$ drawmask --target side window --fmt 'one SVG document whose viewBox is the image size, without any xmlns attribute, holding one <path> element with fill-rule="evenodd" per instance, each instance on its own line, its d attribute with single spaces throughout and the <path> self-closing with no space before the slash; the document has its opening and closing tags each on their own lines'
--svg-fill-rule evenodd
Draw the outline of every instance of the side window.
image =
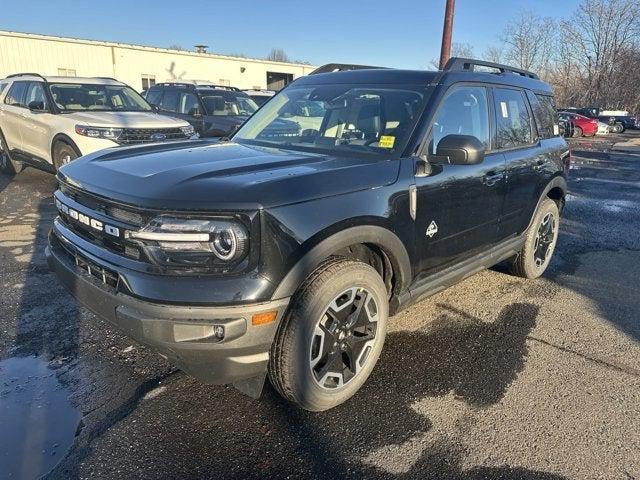
<svg viewBox="0 0 640 480">
<path fill-rule="evenodd" d="M 147 91 L 146 97 L 145 97 L 148 102 L 153 105 L 159 105 L 161 97 L 162 97 L 162 89 L 158 88 L 151 88 L 151 89 Z"/>
<path fill-rule="evenodd" d="M 0 83 L 0 94 L 2 94 L 2 93 L 6 87 L 8 85 L 5 83 Z"/>
<path fill-rule="evenodd" d="M 550 138 L 559 134 L 559 133 L 555 128 L 558 122 L 558 115 L 556 110 L 554 98 L 547 95 L 535 94 L 536 103 L 532 103 L 533 107 L 534 115 L 538 127 L 538 131 L 541 138 Z"/>
<path fill-rule="evenodd" d="M 38 102 L 42 104 L 46 110 L 48 108 L 48 104 L 43 84 L 40 82 L 31 82 L 27 89 L 25 104 L 27 107 L 32 102 Z"/>
<path fill-rule="evenodd" d="M 197 98 L 194 94 L 186 92 L 181 92 L 179 97 L 178 108 L 178 113 L 189 115 L 193 115 L 201 113 L 200 108 L 199 102 Z"/>
<path fill-rule="evenodd" d="M 471 87 L 456 87 L 445 99 L 439 107 L 434 119 L 429 147 L 429 154 L 435 154 L 439 142 L 447 135 L 465 135 L 474 136 L 484 144 L 488 150 L 490 148 L 489 127 L 489 113 L 486 87 L 477 86 Z"/>
<path fill-rule="evenodd" d="M 164 93 L 159 105 L 161 109 L 168 111 L 176 112 L 178 107 L 178 103 L 179 91 L 172 89 L 167 89 Z"/>
<path fill-rule="evenodd" d="M 496 121 L 496 148 L 501 149 L 518 147 L 528 145 L 532 143 L 531 120 L 522 91 L 509 89 L 496 88 L 494 91 L 494 97 Z"/>
<path fill-rule="evenodd" d="M 10 88 L 5 98 L 5 104 L 10 105 L 23 107 L 25 106 L 24 101 L 27 86 L 28 82 L 14 82 Z"/>
</svg>

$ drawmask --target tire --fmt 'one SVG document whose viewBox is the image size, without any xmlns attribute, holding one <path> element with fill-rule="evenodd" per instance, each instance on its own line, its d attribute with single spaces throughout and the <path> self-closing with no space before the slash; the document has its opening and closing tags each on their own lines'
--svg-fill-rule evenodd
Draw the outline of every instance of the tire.
<svg viewBox="0 0 640 480">
<path fill-rule="evenodd" d="M 575 138 L 582 137 L 583 135 L 583 131 L 581 127 L 577 126 L 574 127 L 573 137 Z"/>
<path fill-rule="evenodd" d="M 618 122 L 615 124 L 616 128 L 616 133 L 623 133 L 625 130 L 624 124 Z"/>
<path fill-rule="evenodd" d="M 0 131 L 0 171 L 1 171 L 12 176 L 20 172 L 25 168 L 22 162 L 15 161 L 10 157 L 9 150 L 3 135 Z"/>
<path fill-rule="evenodd" d="M 269 378 L 276 391 L 286 399 L 309 411 L 323 411 L 339 405 L 352 397 L 367 379 L 379 358 L 386 334 L 388 315 L 388 297 L 384 282 L 375 269 L 366 264 L 337 257 L 328 260 L 309 276 L 294 297 L 289 309 L 277 331 L 271 350 L 269 364 Z"/>
<path fill-rule="evenodd" d="M 542 275 L 548 266 L 552 257 L 557 241 L 559 226 L 559 211 L 557 203 L 547 197 L 541 204 L 535 213 L 534 218 L 526 234 L 525 242 L 522 249 L 514 258 L 512 262 L 512 272 L 516 275 L 525 278 L 536 278 Z"/>
<path fill-rule="evenodd" d="M 66 164 L 79 157 L 80 155 L 74 147 L 63 141 L 58 140 L 55 144 L 53 150 L 53 163 L 56 171 Z"/>
</svg>

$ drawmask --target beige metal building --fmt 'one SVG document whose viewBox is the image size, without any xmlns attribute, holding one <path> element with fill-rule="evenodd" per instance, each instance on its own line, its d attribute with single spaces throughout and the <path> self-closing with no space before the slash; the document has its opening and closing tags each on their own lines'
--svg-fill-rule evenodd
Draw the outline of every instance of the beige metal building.
<svg viewBox="0 0 640 480">
<path fill-rule="evenodd" d="M 32 72 L 44 75 L 85 76 L 97 76 L 112 77 L 128 84 L 139 91 L 159 82 L 179 79 L 188 80 L 203 80 L 245 89 L 279 89 L 296 78 L 310 73 L 315 67 L 301 64 L 274 62 L 258 59 L 246 58 L 116 43 L 4 31 L 0 31 L 0 79 L 12 73 Z"/>
</svg>

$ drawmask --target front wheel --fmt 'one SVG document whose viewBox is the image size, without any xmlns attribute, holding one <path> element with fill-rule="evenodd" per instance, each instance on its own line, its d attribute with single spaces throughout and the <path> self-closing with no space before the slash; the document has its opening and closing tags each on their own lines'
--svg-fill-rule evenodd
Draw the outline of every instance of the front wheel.
<svg viewBox="0 0 640 480">
<path fill-rule="evenodd" d="M 77 151 L 70 145 L 62 141 L 58 141 L 55 145 L 53 149 L 53 160 L 54 166 L 57 171 L 66 164 L 79 157 Z"/>
<path fill-rule="evenodd" d="M 578 138 L 583 136 L 583 130 L 581 127 L 577 126 L 576 125 L 574 129 L 573 136 L 574 138 Z"/>
<path fill-rule="evenodd" d="M 293 299 L 289 311 L 280 325 L 271 350 L 269 368 L 269 378 L 274 387 L 282 396 L 303 408 L 312 411 L 323 411 L 343 403 L 356 393 L 371 373 L 380 355 L 386 335 L 388 312 L 387 290 L 382 279 L 375 269 L 364 263 L 339 258 L 330 260 L 321 266 L 307 279 Z"/>
<path fill-rule="evenodd" d="M 22 171 L 24 167 L 22 162 L 18 162 L 13 160 L 10 156 L 8 147 L 5 141 L 2 133 L 0 131 L 0 171 L 10 175 L 14 175 Z"/>
<path fill-rule="evenodd" d="M 555 201 L 548 198 L 542 202 L 535 215 L 532 223 L 527 231 L 525 242 L 520 252 L 517 254 L 512 263 L 512 270 L 515 275 L 526 278 L 536 278 L 543 274 L 549 264 L 557 242 L 559 222 L 559 210 Z"/>
</svg>

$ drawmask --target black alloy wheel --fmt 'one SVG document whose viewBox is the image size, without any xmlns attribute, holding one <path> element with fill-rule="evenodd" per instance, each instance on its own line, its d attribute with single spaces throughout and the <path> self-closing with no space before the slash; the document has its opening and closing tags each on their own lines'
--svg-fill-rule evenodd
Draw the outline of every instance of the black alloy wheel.
<svg viewBox="0 0 640 480">
<path fill-rule="evenodd" d="M 536 266 L 540 268 L 545 264 L 555 240 L 556 221 L 553 213 L 549 212 L 545 216 L 540 224 L 536 235 L 534 247 L 534 261 Z"/>
<path fill-rule="evenodd" d="M 348 289 L 336 297 L 327 307 L 322 317 L 317 323 L 311 342 L 309 354 L 309 363 L 315 382 L 322 388 L 333 389 L 342 387 L 355 378 L 367 362 L 370 353 L 375 345 L 378 319 L 378 308 L 375 298 L 364 287 Z"/>
</svg>

